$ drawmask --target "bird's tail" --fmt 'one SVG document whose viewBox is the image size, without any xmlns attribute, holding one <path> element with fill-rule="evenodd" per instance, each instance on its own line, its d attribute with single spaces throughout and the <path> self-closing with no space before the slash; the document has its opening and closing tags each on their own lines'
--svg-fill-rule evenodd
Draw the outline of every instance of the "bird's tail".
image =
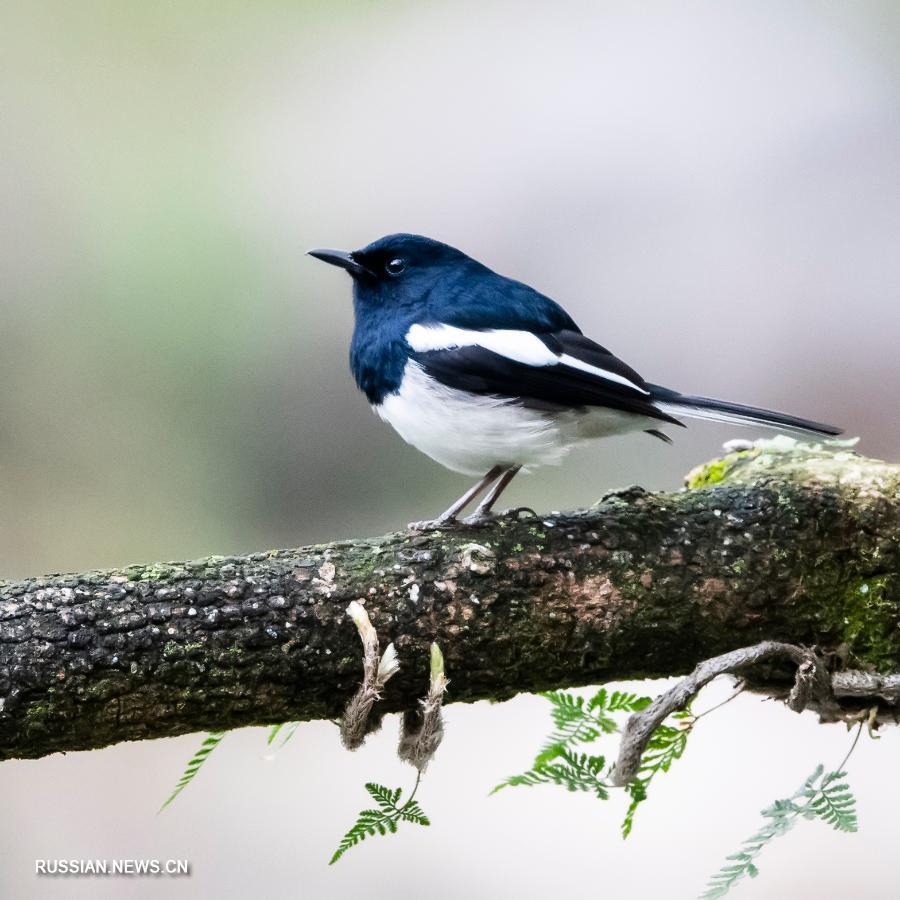
<svg viewBox="0 0 900 900">
<path fill-rule="evenodd" d="M 669 414 L 735 424 L 756 424 L 771 427 L 778 427 L 830 436 L 842 434 L 842 429 L 832 425 L 816 422 L 774 411 L 715 399 L 687 395 L 656 385 L 648 384 L 654 405 Z"/>
</svg>

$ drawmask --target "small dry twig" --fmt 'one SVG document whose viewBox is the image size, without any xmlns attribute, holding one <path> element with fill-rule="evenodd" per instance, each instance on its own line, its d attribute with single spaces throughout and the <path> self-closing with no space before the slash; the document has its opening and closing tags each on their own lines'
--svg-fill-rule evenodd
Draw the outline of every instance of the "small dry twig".
<svg viewBox="0 0 900 900">
<path fill-rule="evenodd" d="M 832 702 L 831 682 L 824 664 L 812 651 L 795 645 L 773 641 L 765 641 L 755 645 L 735 650 L 699 663 L 691 674 L 660 696 L 645 709 L 630 716 L 624 730 L 617 762 L 613 773 L 612 782 L 615 786 L 624 786 L 637 776 L 643 753 L 653 733 L 669 715 L 681 709 L 707 684 L 719 675 L 733 673 L 746 667 L 774 657 L 786 658 L 798 665 L 796 681 L 787 700 L 788 707 L 800 713 L 813 699 L 823 706 Z"/>
</svg>

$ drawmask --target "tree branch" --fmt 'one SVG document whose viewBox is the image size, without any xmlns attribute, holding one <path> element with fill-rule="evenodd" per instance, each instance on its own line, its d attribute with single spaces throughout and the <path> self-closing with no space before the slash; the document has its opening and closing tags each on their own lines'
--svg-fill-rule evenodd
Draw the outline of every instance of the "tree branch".
<svg viewBox="0 0 900 900">
<path fill-rule="evenodd" d="M 637 488 L 608 496 L 587 511 L 539 519 L 503 519 L 488 528 L 404 534 L 256 554 L 0 583 L 0 758 L 41 756 L 56 751 L 94 748 L 121 741 L 284 721 L 338 717 L 358 687 L 362 670 L 359 636 L 345 610 L 353 599 L 364 605 L 383 647 L 393 641 L 402 664 L 372 713 L 415 709 L 426 688 L 430 642 L 441 645 L 451 683 L 446 702 L 507 698 L 518 692 L 688 672 L 703 659 L 767 639 L 820 649 L 860 671 L 848 683 L 840 701 L 859 706 L 897 703 L 899 679 L 875 677 L 900 673 L 900 468 L 840 450 L 803 446 L 780 450 L 778 442 L 734 453 L 694 470 L 684 492 L 649 494 Z M 784 696 L 794 681 L 795 666 L 774 662 L 752 670 L 754 685 Z"/>
</svg>

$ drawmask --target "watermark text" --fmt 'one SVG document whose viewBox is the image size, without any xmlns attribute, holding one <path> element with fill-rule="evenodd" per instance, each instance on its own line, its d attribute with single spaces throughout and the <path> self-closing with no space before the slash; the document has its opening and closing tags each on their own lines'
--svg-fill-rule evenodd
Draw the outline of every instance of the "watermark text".
<svg viewBox="0 0 900 900">
<path fill-rule="evenodd" d="M 185 859 L 158 859 L 154 858 L 140 859 L 39 859 L 35 859 L 35 874 L 41 876 L 173 876 L 190 876 L 191 871 L 190 861 Z"/>
</svg>

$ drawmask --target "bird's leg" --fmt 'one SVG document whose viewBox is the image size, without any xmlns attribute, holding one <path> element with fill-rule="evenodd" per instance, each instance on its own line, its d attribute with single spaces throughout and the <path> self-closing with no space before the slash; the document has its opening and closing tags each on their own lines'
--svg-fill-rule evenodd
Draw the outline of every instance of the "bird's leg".
<svg viewBox="0 0 900 900">
<path fill-rule="evenodd" d="M 464 524 L 471 525 L 485 524 L 493 519 L 492 507 L 515 476 L 522 469 L 520 465 L 509 467 L 496 482 L 471 515 L 463 520 Z"/>
<path fill-rule="evenodd" d="M 445 511 L 435 519 L 409 523 L 410 530 L 434 530 L 454 523 L 459 512 L 480 495 L 503 471 L 503 467 L 496 465 L 488 471 L 484 477 L 457 500 Z"/>
</svg>

